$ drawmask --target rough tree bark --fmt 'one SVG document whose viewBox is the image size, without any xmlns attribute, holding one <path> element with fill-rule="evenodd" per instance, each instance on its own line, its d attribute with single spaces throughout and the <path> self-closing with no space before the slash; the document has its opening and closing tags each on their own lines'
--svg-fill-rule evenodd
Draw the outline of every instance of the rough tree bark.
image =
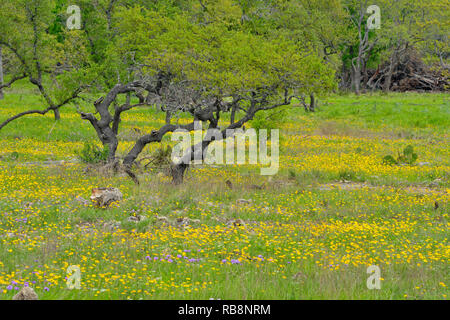
<svg viewBox="0 0 450 320">
<path fill-rule="evenodd" d="M 300 101 L 303 106 L 305 111 L 308 112 L 315 112 L 316 106 L 316 101 L 315 96 L 313 92 L 311 92 L 310 95 L 310 102 L 309 106 L 306 102 L 305 96 L 303 95 L 300 96 Z"/>
<path fill-rule="evenodd" d="M 356 65 L 352 60 L 352 76 L 353 74 L 352 81 L 352 88 L 357 95 L 359 95 L 360 91 L 361 77 L 361 68 L 360 70 L 361 61 L 360 56 L 359 56 L 355 58 L 356 60 Z"/>
<path fill-rule="evenodd" d="M 154 130 L 149 134 L 140 137 L 124 159 L 123 163 L 125 171 L 133 180 L 138 185 L 139 181 L 137 177 L 132 171 L 132 167 L 135 161 L 147 144 L 155 142 L 160 142 L 166 133 L 173 132 L 178 129 L 182 129 L 190 132 L 191 131 L 195 130 L 195 121 L 208 121 L 210 124 L 210 128 L 217 127 L 218 123 L 220 110 L 216 108 L 216 116 L 214 116 L 214 109 L 218 104 L 214 104 L 204 109 L 194 110 L 190 111 L 194 118 L 192 123 L 185 125 L 176 125 L 167 123 L 158 130 Z M 175 183 L 180 183 L 183 181 L 184 171 L 188 168 L 189 164 L 180 163 L 180 164 L 172 166 L 172 178 Z M 208 146 L 206 145 L 201 149 L 203 150 Z M 168 109 L 165 113 L 171 113 Z"/>
<path fill-rule="evenodd" d="M 358 49 L 357 56 L 351 60 L 352 70 L 351 76 L 352 82 L 352 88 L 356 94 L 360 94 L 361 87 L 362 73 L 364 67 L 367 63 L 370 53 L 378 40 L 376 39 L 370 44 L 369 37 L 369 31 L 368 24 L 363 24 L 365 16 L 365 11 L 367 7 L 367 1 L 363 2 L 361 1 L 359 12 L 357 17 L 352 16 L 352 20 L 357 28 L 358 32 Z"/>
<path fill-rule="evenodd" d="M 187 87 L 183 89 L 173 85 L 169 80 L 162 96 L 158 84 L 154 88 L 143 80 L 138 80 L 125 84 L 118 84 L 110 90 L 106 96 L 99 99 L 93 104 L 99 116 L 95 116 L 91 113 L 79 112 L 82 118 L 89 121 L 96 131 L 98 137 L 104 145 L 108 145 L 110 149 L 109 162 L 119 163 L 115 155 L 118 142 L 118 132 L 121 113 L 141 105 L 153 105 L 156 100 L 160 104 L 165 103 L 166 123 L 160 128 L 140 137 L 125 157 L 122 163 L 122 167 L 135 183 L 139 184 L 138 178 L 132 170 L 133 165 L 148 143 L 160 142 L 167 133 L 180 129 L 190 132 L 196 129 L 196 122 L 200 121 L 209 123 L 207 134 L 201 143 L 187 149 L 179 163 L 172 163 L 171 172 L 174 184 L 183 182 L 184 175 L 192 160 L 199 159 L 204 159 L 204 153 L 211 142 L 215 140 L 221 140 L 235 134 L 228 130 L 242 128 L 244 124 L 253 118 L 256 112 L 263 110 L 269 110 L 290 104 L 294 95 L 289 96 L 287 87 L 284 91 L 284 95 L 278 103 L 270 105 L 270 98 L 279 88 L 265 88 L 260 92 L 250 92 L 243 95 L 234 96 L 231 102 L 226 98 L 212 97 L 206 98 L 200 94 L 197 98 L 191 98 L 197 94 Z M 217 132 L 221 112 L 234 112 L 236 117 L 237 110 L 245 112 L 240 120 L 231 119 L 230 124 L 220 132 L 220 138 L 213 134 Z M 176 110 L 188 113 L 192 116 L 193 122 L 186 125 L 171 124 L 171 116 Z M 119 107 L 115 105 L 119 94 L 127 94 L 127 99 L 125 104 Z M 146 102 L 130 105 L 130 94 L 136 95 L 141 95 L 140 101 Z M 142 94 L 142 89 L 148 92 L 148 96 L 144 98 Z M 113 115 L 110 111 L 111 104 L 115 104 Z M 161 100 L 161 97 L 169 97 L 169 100 Z M 189 99 L 183 96 L 188 95 Z M 314 106 L 314 96 L 312 100 Z"/>
<path fill-rule="evenodd" d="M 170 133 L 168 132 L 173 132 L 178 129 L 183 129 L 189 131 L 194 130 L 194 123 L 191 123 L 187 125 L 181 125 L 167 124 L 158 130 L 154 130 L 149 134 L 143 136 L 139 138 L 133 147 L 128 153 L 124 159 L 123 164 L 126 166 L 130 167 L 134 162 L 147 144 L 154 142 L 161 142 L 161 141 L 165 134 Z"/>
<path fill-rule="evenodd" d="M 145 102 L 132 105 L 130 94 L 144 88 L 150 92 L 154 92 L 154 88 L 150 88 L 146 83 L 139 81 L 135 81 L 127 84 L 118 84 L 110 90 L 106 96 L 99 99 L 94 103 L 95 108 L 100 117 L 100 120 L 91 113 L 80 112 L 81 118 L 89 121 L 96 131 L 98 137 L 104 146 L 108 146 L 109 151 L 108 160 L 109 163 L 117 163 L 116 154 L 118 143 L 118 132 L 122 113 L 136 107 L 151 104 L 144 98 Z M 166 133 L 175 131 L 177 129 L 185 129 L 189 131 L 194 130 L 194 124 L 182 125 L 178 125 L 170 124 L 170 116 L 168 116 L 168 123 L 158 130 L 154 130 L 149 134 L 143 136 L 138 139 L 133 147 L 126 156 L 123 161 L 123 166 L 126 172 L 133 180 L 136 184 L 140 183 L 131 169 L 135 161 L 146 145 L 153 142 L 160 142 Z M 127 94 L 126 104 L 119 106 L 115 105 L 117 97 L 120 94 Z M 111 104 L 115 104 L 113 115 L 109 111 Z M 168 110 L 165 112 L 170 115 L 170 111 Z"/>
<path fill-rule="evenodd" d="M 218 130 L 218 121 L 211 122 L 203 141 L 189 148 L 178 163 L 172 166 L 172 179 L 175 184 L 179 184 L 183 183 L 185 171 L 189 168 L 191 161 L 196 159 L 200 159 L 204 160 L 205 153 L 208 147 L 213 141 L 217 141 L 225 139 L 234 136 L 234 132 L 231 130 L 241 128 L 244 124 L 252 119 L 258 110 L 253 108 L 249 109 L 248 113 L 244 117 L 238 121 L 231 124 L 225 129 L 221 131 L 220 139 L 216 137 L 218 136 L 212 134 L 214 130 Z"/>
<path fill-rule="evenodd" d="M 392 53 L 390 60 L 389 68 L 386 74 L 385 79 L 383 86 L 383 90 L 384 92 L 388 92 L 390 90 L 393 72 L 395 68 L 396 64 L 396 58 L 395 53 Z"/>
<path fill-rule="evenodd" d="M 250 107 L 246 110 L 246 114 L 238 121 L 230 123 L 230 125 L 221 131 L 219 136 L 213 134 L 213 130 L 218 130 L 218 125 L 219 115 L 217 112 L 217 117 L 212 121 L 210 123 L 207 133 L 202 142 L 189 148 L 178 163 L 172 166 L 172 175 L 173 183 L 178 184 L 183 183 L 185 171 L 189 168 L 191 161 L 198 159 L 204 160 L 207 148 L 213 141 L 217 141 L 233 137 L 235 133 L 234 129 L 242 128 L 244 124 L 253 119 L 253 118 L 258 111 L 275 109 L 282 106 L 289 105 L 294 97 L 299 98 L 296 96 L 288 96 L 288 92 L 286 89 L 285 94 L 284 101 L 270 106 L 262 107 L 263 106 L 257 107 L 258 103 L 262 104 L 266 103 L 266 97 L 262 97 L 258 102 L 256 98 L 250 101 Z"/>
<path fill-rule="evenodd" d="M 60 119 L 61 118 L 59 109 L 55 108 L 54 110 L 53 108 L 54 118 L 57 122 L 58 119 L 59 121 Z"/>
<path fill-rule="evenodd" d="M 100 116 L 99 120 L 91 113 L 80 112 L 82 119 L 89 121 L 96 131 L 98 137 L 104 146 L 108 146 L 109 151 L 108 162 L 114 162 L 118 143 L 117 135 L 119 126 L 121 113 L 139 105 L 134 105 L 126 104 L 120 107 L 116 107 L 115 110 L 114 117 L 109 111 L 110 105 L 115 102 L 118 94 L 128 93 L 141 86 L 139 82 L 134 82 L 124 85 L 118 84 L 107 93 L 106 97 L 98 99 L 94 104 L 96 110 Z"/>
</svg>

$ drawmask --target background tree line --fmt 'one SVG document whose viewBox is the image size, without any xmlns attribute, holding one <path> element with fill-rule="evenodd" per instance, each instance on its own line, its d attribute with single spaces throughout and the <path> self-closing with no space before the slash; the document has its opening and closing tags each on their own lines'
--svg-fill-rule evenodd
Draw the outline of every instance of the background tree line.
<svg viewBox="0 0 450 320">
<path fill-rule="evenodd" d="M 4 0 L 0 5 L 0 42 L 2 42 L 3 72 L 9 75 L 8 80 L 23 76 L 24 67 L 16 53 L 20 53 L 30 67 L 32 59 L 47 67 L 60 63 L 68 66 L 76 60 L 80 63 L 88 58 L 72 56 L 63 61 L 60 55 L 73 51 L 73 46 L 83 48 L 82 52 L 95 62 L 104 61 L 111 43 L 117 34 L 117 13 L 125 8 L 139 6 L 171 16 L 182 14 L 189 17 L 191 23 L 201 25 L 215 24 L 229 30 L 239 30 L 270 39 L 282 37 L 290 39 L 302 47 L 311 49 L 336 71 L 340 88 L 358 92 L 365 89 L 381 88 L 387 91 L 391 89 L 393 72 L 402 55 L 416 55 L 428 67 L 448 76 L 449 43 L 448 39 L 450 2 L 446 0 L 415 1 L 399 0 L 394 1 L 378 0 L 202 0 L 140 0 L 136 1 L 118 0 L 71 1 L 65 0 L 48 0 L 14 1 Z M 66 27 L 67 7 L 74 4 L 81 6 L 82 30 L 68 32 Z M 367 30 L 368 15 L 365 11 L 369 5 L 378 5 L 381 10 L 381 29 Z M 380 80 L 379 86 L 375 86 L 370 76 L 381 67 L 386 67 L 384 78 Z M 39 48 L 33 57 L 33 26 L 37 27 L 36 44 Z M 57 55 L 50 56 L 49 49 L 58 51 Z M 9 86 L 12 81 L 8 81 L 2 86 Z M 39 72 L 30 68 L 29 72 Z"/>
</svg>

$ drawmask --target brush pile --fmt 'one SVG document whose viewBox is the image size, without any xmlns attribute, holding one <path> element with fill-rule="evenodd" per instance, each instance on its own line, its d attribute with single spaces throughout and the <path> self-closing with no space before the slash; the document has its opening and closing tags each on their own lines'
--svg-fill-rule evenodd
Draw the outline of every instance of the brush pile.
<svg viewBox="0 0 450 320">
<path fill-rule="evenodd" d="M 436 70 L 425 65 L 417 53 L 412 49 L 408 49 L 403 54 L 398 55 L 395 62 L 388 61 L 379 66 L 377 70 L 369 72 L 369 79 L 367 83 L 367 87 L 373 90 L 380 89 L 386 90 L 386 80 L 389 76 L 389 72 L 392 72 L 391 81 L 388 91 L 398 91 L 402 92 L 409 91 L 445 91 L 450 88 L 449 69 Z"/>
</svg>

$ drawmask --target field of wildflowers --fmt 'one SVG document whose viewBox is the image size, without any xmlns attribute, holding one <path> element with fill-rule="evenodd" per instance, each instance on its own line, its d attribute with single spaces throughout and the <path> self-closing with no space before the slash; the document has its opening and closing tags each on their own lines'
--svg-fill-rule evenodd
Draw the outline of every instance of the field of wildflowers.
<svg viewBox="0 0 450 320">
<path fill-rule="evenodd" d="M 12 123 L 0 133 L 0 299 L 10 299 L 24 286 L 32 286 L 42 299 L 448 299 L 450 246 L 448 240 L 450 193 L 450 100 L 448 94 L 410 94 L 334 96 L 323 99 L 316 114 L 305 114 L 301 107 L 289 109 L 287 119 L 280 129 L 280 171 L 274 177 L 261 176 L 256 165 L 198 166 L 191 168 L 183 185 L 175 186 L 153 168 L 140 173 L 141 185 L 136 187 L 126 175 L 105 176 L 79 162 L 76 155 L 86 141 L 95 141 L 95 134 L 88 124 L 80 121 L 74 106 L 63 109 L 61 121 L 55 123 L 51 116 L 31 116 Z M 119 154 L 123 154 L 131 147 L 133 127 L 147 132 L 164 122 L 163 115 L 150 108 L 140 108 L 127 113 L 121 126 L 125 142 L 119 145 Z M 0 120 L 19 110 L 40 105 L 40 101 L 25 87 L 9 92 L 0 103 Z M 108 209 L 97 208 L 86 202 L 93 187 L 118 187 L 124 195 L 124 200 Z M 382 163 L 383 157 L 403 150 L 408 144 L 413 146 L 419 158 L 414 165 L 390 165 Z M 81 273 L 81 288 L 70 290 L 66 286 L 67 268 L 72 265 L 79 266 Z M 381 289 L 369 290 L 366 285 L 369 265 L 377 265 L 381 271 Z M 147 156 L 159 146 L 151 144 L 146 151 Z M 145 216 L 138 222 L 130 220 L 130 216 Z M 233 189 L 227 187 L 225 180 L 232 181 Z M 237 199 L 247 199 L 249 203 L 239 203 Z M 160 221 L 163 215 L 170 223 Z"/>
</svg>

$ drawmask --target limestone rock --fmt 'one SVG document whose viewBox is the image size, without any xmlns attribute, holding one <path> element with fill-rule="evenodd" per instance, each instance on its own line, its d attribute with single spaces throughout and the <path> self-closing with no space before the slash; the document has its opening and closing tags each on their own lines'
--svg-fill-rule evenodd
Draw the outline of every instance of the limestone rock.
<svg viewBox="0 0 450 320">
<path fill-rule="evenodd" d="M 117 230 L 121 227 L 121 222 L 115 221 L 108 221 L 110 222 L 105 222 L 103 225 L 104 230 L 108 231 L 109 232 L 113 232 Z"/>
<path fill-rule="evenodd" d="M 241 219 L 235 219 L 230 221 L 226 224 L 229 226 L 233 226 L 236 227 L 243 226 L 245 227 L 246 226 L 245 222 Z"/>
<path fill-rule="evenodd" d="M 131 222 L 135 222 L 137 223 L 141 221 L 143 221 L 147 218 L 146 217 L 145 215 L 135 215 L 137 216 L 132 216 L 128 217 L 128 219 L 127 220 Z"/>
<path fill-rule="evenodd" d="M 101 207 L 108 207 L 111 203 L 122 200 L 123 196 L 119 189 L 115 188 L 95 188 L 93 189 L 92 190 L 92 194 L 90 198 L 95 204 L 96 206 Z"/>
<path fill-rule="evenodd" d="M 38 297 L 34 290 L 30 287 L 23 287 L 20 291 L 20 292 L 15 295 L 12 299 L 13 300 L 38 300 Z"/>
<path fill-rule="evenodd" d="M 251 200 L 241 199 L 237 199 L 236 203 L 239 205 L 246 205 L 251 203 Z"/>
<path fill-rule="evenodd" d="M 192 224 L 193 223 L 200 223 L 201 221 L 197 219 L 191 219 L 187 217 L 181 217 L 176 219 L 176 225 L 179 227 L 186 227 Z"/>
</svg>

